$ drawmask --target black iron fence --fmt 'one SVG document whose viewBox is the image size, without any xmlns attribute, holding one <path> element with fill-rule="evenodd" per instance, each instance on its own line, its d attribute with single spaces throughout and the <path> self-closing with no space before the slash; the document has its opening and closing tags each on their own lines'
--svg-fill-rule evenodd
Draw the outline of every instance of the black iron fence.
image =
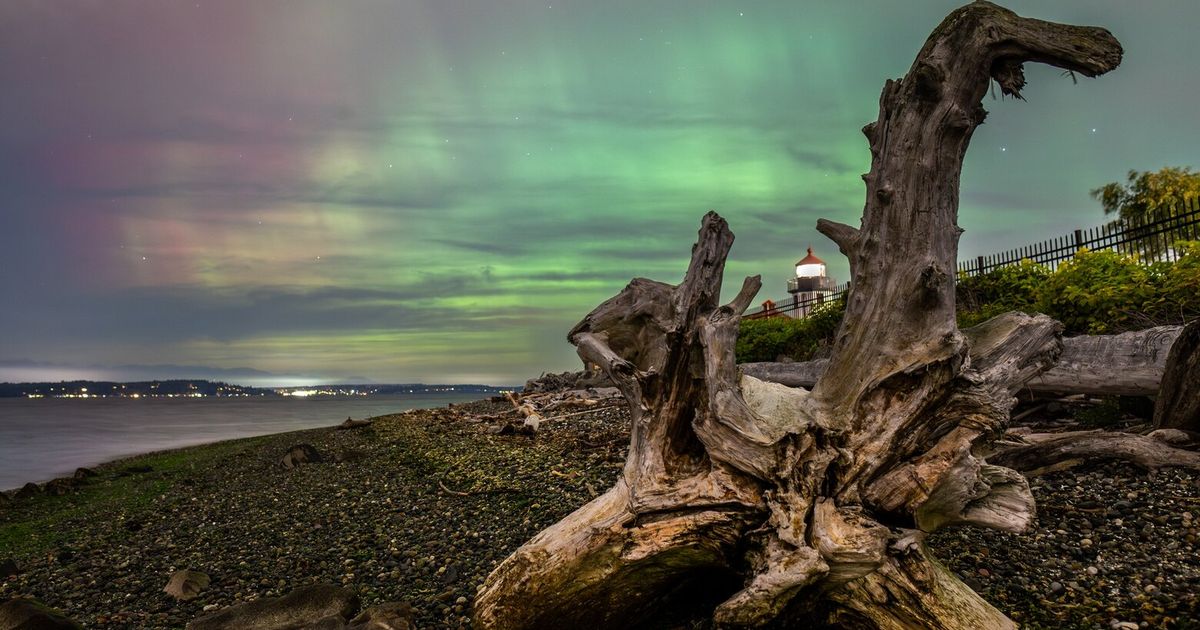
<svg viewBox="0 0 1200 630">
<path fill-rule="evenodd" d="M 1200 240 L 1200 199 L 1190 199 L 1179 207 L 1158 213 L 1144 220 L 1136 221 L 1119 220 L 1088 229 L 1078 229 L 1069 234 L 998 253 L 959 262 L 958 269 L 961 275 L 972 276 L 984 274 L 1004 266 L 1017 264 L 1026 259 L 1055 270 L 1060 263 L 1072 259 L 1082 247 L 1092 251 L 1111 250 L 1134 256 L 1145 262 L 1178 260 L 1180 253 L 1172 247 L 1179 240 Z M 745 315 L 746 320 L 780 316 L 805 317 L 819 306 L 840 299 L 849 287 L 849 282 L 831 287 L 831 290 L 800 297 L 793 295 L 778 302 L 766 300 L 757 311 Z"/>
<path fill-rule="evenodd" d="M 764 301 L 757 312 L 745 314 L 744 319 L 756 319 L 781 316 L 797 318 L 807 317 L 813 310 L 820 306 L 840 299 L 845 293 L 849 287 L 849 282 L 836 285 L 822 285 L 829 287 L 826 291 L 811 292 L 802 297 L 798 294 L 794 294 L 778 302 L 771 300 Z"/>
<path fill-rule="evenodd" d="M 1088 229 L 1076 229 L 1073 233 L 1006 251 L 959 262 L 958 272 L 970 276 L 981 275 L 1007 265 L 1016 264 L 1025 259 L 1054 269 L 1063 262 L 1073 258 L 1080 248 L 1086 248 L 1092 251 L 1111 250 L 1136 257 L 1145 262 L 1177 260 L 1179 253 L 1172 246 L 1176 241 L 1200 239 L 1200 200 L 1192 199 L 1174 210 L 1157 213 L 1148 219 L 1134 222 L 1119 220 Z"/>
</svg>

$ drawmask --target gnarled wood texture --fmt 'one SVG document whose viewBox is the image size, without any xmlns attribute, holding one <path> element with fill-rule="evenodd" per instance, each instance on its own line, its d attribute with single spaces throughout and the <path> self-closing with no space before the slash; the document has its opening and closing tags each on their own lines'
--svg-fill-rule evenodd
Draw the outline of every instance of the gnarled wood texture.
<svg viewBox="0 0 1200 630">
<path fill-rule="evenodd" d="M 1114 68 L 1122 49 L 1106 30 L 1028 20 L 990 3 L 977 2 L 952 12 L 931 35 L 905 78 L 886 83 L 878 121 L 866 127 L 873 158 L 861 228 L 821 221 L 817 228 L 836 241 L 851 262 L 852 291 L 827 371 L 810 394 L 739 376 L 733 353 L 738 321 L 759 288 L 759 278 L 748 278 L 732 303 L 718 304 L 724 264 L 733 238 L 723 219 L 706 214 L 687 272 L 679 286 L 638 279 L 597 308 L 568 334 L 586 363 L 600 365 L 627 398 L 632 414 L 631 448 L 618 485 L 523 545 L 489 576 L 475 603 L 475 622 L 484 628 L 557 628 L 585 620 L 594 627 L 630 627 L 696 573 L 741 576 L 711 613 L 718 625 L 734 628 L 803 620 L 870 628 L 1011 628 L 1010 621 L 927 555 L 923 533 L 958 522 L 1022 532 L 1033 518 L 1033 500 L 1021 475 L 985 462 L 974 452 L 1004 430 L 1018 385 L 1052 365 L 1061 351 L 1061 326 L 1044 316 L 1002 315 L 964 336 L 955 326 L 953 277 L 959 230 L 956 224 L 959 171 L 972 130 L 984 119 L 980 101 L 994 78 L 1005 94 L 1020 95 L 1023 61 L 1040 61 L 1093 77 Z"/>
</svg>

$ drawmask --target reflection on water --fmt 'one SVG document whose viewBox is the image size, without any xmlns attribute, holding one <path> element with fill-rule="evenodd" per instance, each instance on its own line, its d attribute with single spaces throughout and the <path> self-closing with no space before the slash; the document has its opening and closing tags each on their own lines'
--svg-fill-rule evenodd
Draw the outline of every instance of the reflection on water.
<svg viewBox="0 0 1200 630">
<path fill-rule="evenodd" d="M 353 397 L 294 398 L 286 397 L 170 399 L 0 399 L 0 489 L 14 488 L 28 481 L 43 481 L 68 474 L 80 466 L 90 466 L 124 456 L 222 440 L 334 425 L 350 417 L 358 419 L 418 408 L 434 407 L 483 398 L 487 394 L 451 392 L 447 393 Z"/>
</svg>

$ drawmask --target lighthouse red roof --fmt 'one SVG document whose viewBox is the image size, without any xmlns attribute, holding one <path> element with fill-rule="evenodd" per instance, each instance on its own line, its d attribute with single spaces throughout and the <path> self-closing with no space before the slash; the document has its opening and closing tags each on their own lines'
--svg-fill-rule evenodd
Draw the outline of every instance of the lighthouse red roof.
<svg viewBox="0 0 1200 630">
<path fill-rule="evenodd" d="M 797 266 L 801 265 L 814 264 L 818 264 L 825 265 L 824 261 L 814 255 L 811 246 L 807 250 L 807 256 L 796 263 Z"/>
</svg>

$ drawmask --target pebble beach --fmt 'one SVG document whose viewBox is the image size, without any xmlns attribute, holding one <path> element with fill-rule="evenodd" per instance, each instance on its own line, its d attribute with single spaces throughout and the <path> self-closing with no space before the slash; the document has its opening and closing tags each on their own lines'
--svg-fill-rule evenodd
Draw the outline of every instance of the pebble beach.
<svg viewBox="0 0 1200 630">
<path fill-rule="evenodd" d="M 355 590 L 365 606 L 388 601 L 408 602 L 420 628 L 469 628 L 472 596 L 492 568 L 524 541 L 611 486 L 621 468 L 628 437 L 628 415 L 620 405 L 606 406 L 544 424 L 536 435 L 498 434 L 494 420 L 513 410 L 509 402 L 483 401 L 375 418 L 370 426 L 347 430 L 317 429 L 219 443 L 110 462 L 65 495 L 0 499 L 0 562 L 11 559 L 17 573 L 0 577 L 0 600 L 33 595 L 89 628 L 181 628 L 191 619 L 236 603 L 277 596 L 308 584 L 329 583 Z M 1200 476 L 1172 468 L 1152 474 L 1124 464 L 1097 462 L 1033 479 L 1039 514 L 1036 531 L 1021 536 L 974 529 L 945 529 L 929 539 L 935 554 L 970 585 L 1025 628 L 1200 628 L 1200 528 Z M 202 571 L 212 580 L 194 599 L 179 602 L 162 591 L 170 576 L 179 569 Z M 279 459 L 297 444 L 310 444 L 324 460 L 285 470 Z M 707 626 L 700 616 L 687 628 Z"/>
</svg>

